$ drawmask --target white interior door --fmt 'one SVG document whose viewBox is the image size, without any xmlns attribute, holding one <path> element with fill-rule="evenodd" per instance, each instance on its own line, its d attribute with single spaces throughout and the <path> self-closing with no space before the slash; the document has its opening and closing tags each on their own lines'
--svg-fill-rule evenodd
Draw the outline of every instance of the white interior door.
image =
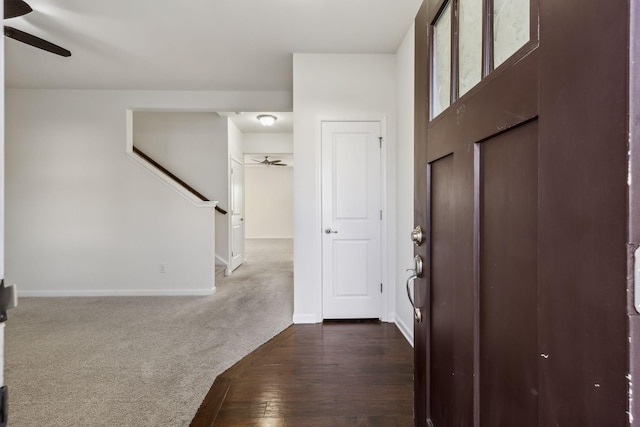
<svg viewBox="0 0 640 427">
<path fill-rule="evenodd" d="M 231 163 L 231 271 L 240 266 L 244 261 L 244 237 L 245 233 L 244 228 L 244 171 L 243 164 L 232 158 Z"/>
<path fill-rule="evenodd" d="M 322 151 L 322 214 L 323 258 L 322 262 L 323 280 L 323 319 L 364 318 L 380 318 L 382 313 L 381 280 L 381 122 L 323 122 L 321 127 Z"/>
</svg>

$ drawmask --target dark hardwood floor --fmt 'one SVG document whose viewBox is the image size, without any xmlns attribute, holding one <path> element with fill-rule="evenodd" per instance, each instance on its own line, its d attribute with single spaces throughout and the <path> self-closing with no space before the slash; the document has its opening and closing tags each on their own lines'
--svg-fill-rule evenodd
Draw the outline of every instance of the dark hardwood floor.
<svg viewBox="0 0 640 427">
<path fill-rule="evenodd" d="M 383 426 L 413 426 L 413 350 L 394 324 L 374 322 L 336 322 L 313 325 L 293 325 L 246 357 L 217 378 L 191 423 L 191 427 L 228 426 L 294 426 L 298 427 Z"/>
</svg>

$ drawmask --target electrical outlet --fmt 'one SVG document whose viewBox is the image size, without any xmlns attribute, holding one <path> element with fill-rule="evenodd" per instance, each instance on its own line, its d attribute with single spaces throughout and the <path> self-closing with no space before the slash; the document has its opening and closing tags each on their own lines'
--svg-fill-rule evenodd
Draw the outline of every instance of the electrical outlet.
<svg viewBox="0 0 640 427">
<path fill-rule="evenodd" d="M 162 274 L 166 273 L 166 265 L 164 264 L 160 264 L 159 267 L 159 272 Z"/>
</svg>

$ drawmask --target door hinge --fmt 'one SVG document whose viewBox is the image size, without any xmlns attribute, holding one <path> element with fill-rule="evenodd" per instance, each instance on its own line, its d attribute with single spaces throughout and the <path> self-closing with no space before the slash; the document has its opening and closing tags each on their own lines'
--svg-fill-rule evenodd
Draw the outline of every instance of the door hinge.
<svg viewBox="0 0 640 427">
<path fill-rule="evenodd" d="M 383 137 L 378 137 L 379 141 L 379 145 L 381 149 L 382 147 Z"/>
<path fill-rule="evenodd" d="M 231 254 L 233 258 L 234 255 L 234 252 L 232 250 Z"/>
<path fill-rule="evenodd" d="M 379 217 L 380 215 L 380 220 L 382 220 L 382 210 L 380 210 L 380 214 Z"/>
<path fill-rule="evenodd" d="M 383 293 L 383 285 L 384 284 L 380 283 L 380 293 Z"/>
</svg>

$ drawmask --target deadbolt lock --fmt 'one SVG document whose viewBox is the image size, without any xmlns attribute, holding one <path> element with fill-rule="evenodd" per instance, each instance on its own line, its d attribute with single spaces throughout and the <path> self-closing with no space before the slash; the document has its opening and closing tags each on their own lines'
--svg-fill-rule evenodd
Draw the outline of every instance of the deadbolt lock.
<svg viewBox="0 0 640 427">
<path fill-rule="evenodd" d="M 414 243 L 416 246 L 420 246 L 422 244 L 423 240 L 423 233 L 420 226 L 418 225 L 411 233 L 411 239 Z"/>
</svg>

